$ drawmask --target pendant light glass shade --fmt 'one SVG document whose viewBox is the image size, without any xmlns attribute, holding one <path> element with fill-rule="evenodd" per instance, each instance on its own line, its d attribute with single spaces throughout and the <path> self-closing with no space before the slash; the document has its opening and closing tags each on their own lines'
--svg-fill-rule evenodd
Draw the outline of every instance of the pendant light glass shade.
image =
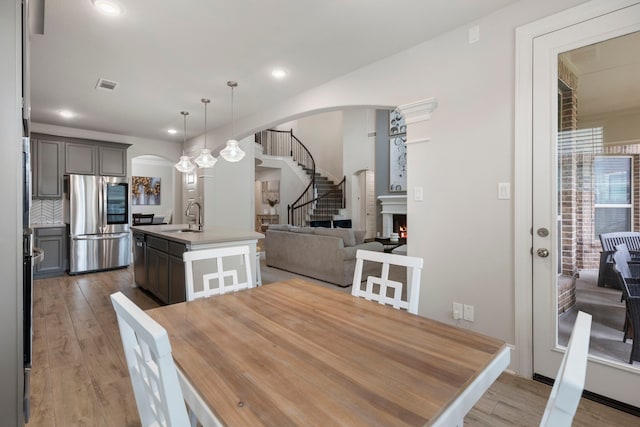
<svg viewBox="0 0 640 427">
<path fill-rule="evenodd" d="M 179 162 L 174 165 L 177 170 L 181 172 L 186 173 L 193 171 L 195 169 L 195 165 L 191 162 L 191 160 L 189 156 L 183 155 L 185 156 L 181 156 Z"/>
<path fill-rule="evenodd" d="M 230 162 L 237 162 L 241 160 L 245 155 L 244 151 L 239 147 L 238 141 L 234 139 L 228 140 L 224 149 L 220 151 L 220 155 L 226 160 Z M 232 81 L 228 81 L 227 84 L 231 89 L 231 119 L 232 131 L 231 133 L 232 139 L 234 134 L 234 95 L 233 97 L 234 88 L 238 86 L 237 82 Z"/>
<path fill-rule="evenodd" d="M 240 149 L 238 141 L 233 139 L 228 140 L 224 149 L 220 151 L 220 155 L 226 160 L 230 162 L 237 162 L 241 160 L 245 155 L 244 151 Z"/>
<path fill-rule="evenodd" d="M 214 166 L 217 161 L 217 159 L 211 155 L 211 151 L 207 147 L 207 141 L 206 143 L 207 135 L 207 105 L 211 100 L 203 98 L 201 101 L 204 105 L 205 109 L 204 126 L 204 147 L 199 155 L 195 160 L 195 162 L 199 167 L 204 168 L 210 168 Z"/>
<path fill-rule="evenodd" d="M 173 166 L 179 171 L 185 173 L 191 172 L 195 169 L 195 165 L 191 161 L 191 157 L 184 155 L 184 149 L 186 145 L 186 116 L 190 113 L 183 111 L 180 113 L 183 115 L 184 127 L 183 153 L 183 154 L 180 158 L 179 162 Z"/>
</svg>

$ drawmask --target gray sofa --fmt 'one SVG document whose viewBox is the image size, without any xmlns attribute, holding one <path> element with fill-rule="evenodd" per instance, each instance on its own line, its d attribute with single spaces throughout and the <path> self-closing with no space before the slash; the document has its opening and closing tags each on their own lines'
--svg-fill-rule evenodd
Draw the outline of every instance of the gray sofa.
<svg viewBox="0 0 640 427">
<path fill-rule="evenodd" d="M 294 227 L 287 225 L 271 225 L 266 231 L 265 245 L 266 265 L 335 284 L 339 286 L 346 287 L 352 284 L 355 265 L 356 250 L 361 249 L 383 252 L 383 244 L 376 242 L 363 243 L 364 232 L 349 229 L 329 228 Z M 368 275 L 380 273 L 380 266 L 369 263 L 365 263 L 362 276 L 365 280 Z"/>
</svg>

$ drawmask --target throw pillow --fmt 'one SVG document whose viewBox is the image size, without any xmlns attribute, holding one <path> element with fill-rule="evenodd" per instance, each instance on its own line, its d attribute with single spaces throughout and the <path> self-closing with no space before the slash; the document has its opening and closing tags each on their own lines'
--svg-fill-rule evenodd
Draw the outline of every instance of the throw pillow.
<svg viewBox="0 0 640 427">
<path fill-rule="evenodd" d="M 336 237 L 342 238 L 345 247 L 352 246 L 356 246 L 356 241 L 354 233 L 352 229 L 337 228 L 333 229 L 325 228 L 315 228 L 315 234 L 318 235 Z"/>
</svg>

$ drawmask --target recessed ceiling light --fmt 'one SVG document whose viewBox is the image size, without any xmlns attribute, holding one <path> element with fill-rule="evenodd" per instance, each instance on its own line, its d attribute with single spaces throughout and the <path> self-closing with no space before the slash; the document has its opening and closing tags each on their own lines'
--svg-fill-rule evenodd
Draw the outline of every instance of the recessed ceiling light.
<svg viewBox="0 0 640 427">
<path fill-rule="evenodd" d="M 73 118 L 75 115 L 76 114 L 71 111 L 67 110 L 62 110 L 58 113 L 64 118 Z"/>
<path fill-rule="evenodd" d="M 121 5 L 115 1 L 109 0 L 92 0 L 94 6 L 97 10 L 106 15 L 111 16 L 117 16 L 123 14 L 124 11 Z"/>
<path fill-rule="evenodd" d="M 272 76 L 277 79 L 282 79 L 286 77 L 287 75 L 286 71 L 282 69 L 273 69 L 271 73 Z"/>
<path fill-rule="evenodd" d="M 167 132 L 170 134 L 176 134 L 177 132 L 177 130 L 175 129 L 169 129 Z"/>
</svg>

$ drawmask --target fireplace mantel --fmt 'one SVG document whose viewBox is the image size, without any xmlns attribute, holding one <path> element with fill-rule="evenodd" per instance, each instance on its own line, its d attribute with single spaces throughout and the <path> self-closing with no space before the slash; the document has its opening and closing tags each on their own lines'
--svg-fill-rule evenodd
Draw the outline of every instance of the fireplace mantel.
<svg viewBox="0 0 640 427">
<path fill-rule="evenodd" d="M 407 195 L 382 195 L 377 198 L 381 202 L 382 208 L 382 237 L 388 238 L 393 230 L 393 214 L 407 214 Z"/>
</svg>

